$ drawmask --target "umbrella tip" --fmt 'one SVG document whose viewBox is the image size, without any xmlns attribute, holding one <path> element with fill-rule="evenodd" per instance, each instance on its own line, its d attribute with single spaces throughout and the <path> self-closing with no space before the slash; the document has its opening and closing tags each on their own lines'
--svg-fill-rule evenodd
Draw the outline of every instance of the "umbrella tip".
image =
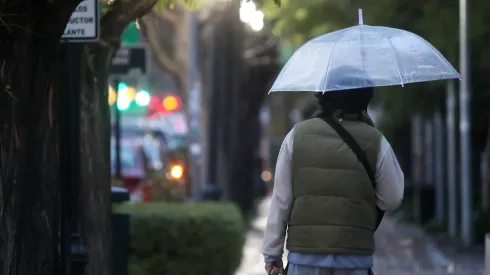
<svg viewBox="0 0 490 275">
<path fill-rule="evenodd" d="M 359 25 L 363 25 L 363 14 L 362 9 L 358 9 Z"/>
</svg>

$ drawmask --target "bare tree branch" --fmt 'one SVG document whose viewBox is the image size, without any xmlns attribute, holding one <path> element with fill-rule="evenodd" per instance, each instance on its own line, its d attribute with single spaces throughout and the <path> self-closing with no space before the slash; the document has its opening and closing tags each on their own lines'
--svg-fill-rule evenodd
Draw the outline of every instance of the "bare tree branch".
<svg viewBox="0 0 490 275">
<path fill-rule="evenodd" d="M 258 43 L 253 47 L 245 50 L 243 55 L 245 59 L 256 57 L 257 57 L 261 55 L 265 52 L 269 51 L 272 47 L 276 47 L 278 41 L 277 38 L 273 37 L 268 37 L 266 41 Z"/>
<path fill-rule="evenodd" d="M 169 73 L 171 74 L 176 81 L 182 97 L 183 101 L 186 102 L 187 96 L 187 89 L 188 85 L 186 77 L 188 69 L 187 64 L 189 49 L 186 14 L 184 11 L 181 15 L 177 15 L 174 10 L 171 11 L 167 9 L 159 9 L 154 11 L 150 14 L 142 18 L 143 33 L 159 65 Z M 154 19 L 157 19 L 157 22 L 166 22 L 170 24 L 173 30 L 173 37 L 168 37 L 167 41 L 172 41 L 174 51 L 172 57 L 165 49 L 162 44 L 162 40 L 156 27 Z"/>
<path fill-rule="evenodd" d="M 276 64 L 276 59 L 269 56 L 265 56 L 263 57 L 256 57 L 245 61 L 251 66 L 255 66 L 270 65 Z"/>
<path fill-rule="evenodd" d="M 158 10 L 152 13 L 153 14 L 163 21 L 168 21 L 173 25 L 174 25 L 178 24 L 180 20 L 178 15 L 175 14 L 175 9 L 173 10 L 171 10 L 164 8 L 160 9 L 158 9 Z"/>
<path fill-rule="evenodd" d="M 113 44 L 120 40 L 120 36 L 127 24 L 141 17 L 150 11 L 158 0 L 114 0 L 107 11 L 101 19 L 100 26 L 101 24 L 101 40 Z"/>
</svg>

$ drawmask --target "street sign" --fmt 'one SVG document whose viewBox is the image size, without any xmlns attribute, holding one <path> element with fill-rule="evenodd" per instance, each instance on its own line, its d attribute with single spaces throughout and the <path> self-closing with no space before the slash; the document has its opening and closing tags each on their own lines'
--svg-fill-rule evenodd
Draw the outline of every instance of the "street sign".
<svg viewBox="0 0 490 275">
<path fill-rule="evenodd" d="M 143 75 L 148 72 L 148 61 L 147 63 L 148 56 L 146 47 L 142 46 L 122 46 L 116 53 L 112 61 L 110 72 L 112 74 L 126 74 L 133 70 L 139 69 Z"/>
<path fill-rule="evenodd" d="M 99 21 L 98 0 L 85 0 L 80 3 L 72 14 L 66 26 L 64 33 L 61 38 L 63 42 L 84 42 L 97 41 L 99 38 Z"/>
<path fill-rule="evenodd" d="M 136 25 L 135 21 L 131 21 L 125 28 L 121 36 L 121 41 L 122 45 L 136 45 L 141 43 L 140 38 L 140 32 Z"/>
</svg>

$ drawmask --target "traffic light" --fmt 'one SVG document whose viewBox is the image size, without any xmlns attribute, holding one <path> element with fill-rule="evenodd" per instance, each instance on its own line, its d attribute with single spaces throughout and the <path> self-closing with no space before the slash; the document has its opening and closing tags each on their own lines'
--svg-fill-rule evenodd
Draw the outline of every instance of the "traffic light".
<svg viewBox="0 0 490 275">
<path fill-rule="evenodd" d="M 120 82 L 118 85 L 118 91 L 120 92 L 122 90 L 126 89 L 128 87 L 124 82 Z"/>
<path fill-rule="evenodd" d="M 112 86 L 109 86 L 108 102 L 111 107 L 115 102 L 117 98 L 117 96 L 116 92 Z"/>
<path fill-rule="evenodd" d="M 117 101 L 116 105 L 119 110 L 122 111 L 129 109 L 131 102 L 128 97 L 120 96 L 119 96 L 117 100 Z"/>
<path fill-rule="evenodd" d="M 173 112 L 179 110 L 181 107 L 181 101 L 180 97 L 176 96 L 167 96 L 163 98 L 155 96 L 151 96 L 148 105 L 148 115 L 151 117 L 158 114 L 163 114 Z"/>
<path fill-rule="evenodd" d="M 162 105 L 165 111 L 175 111 L 180 108 L 181 103 L 179 98 L 175 96 L 168 96 L 164 98 L 162 102 Z"/>
<path fill-rule="evenodd" d="M 117 93 L 113 87 L 109 86 L 108 102 L 110 106 L 116 105 L 119 110 L 124 111 L 131 109 L 133 109 L 132 106 L 145 107 L 150 103 L 150 93 L 145 90 L 141 90 L 137 92 L 135 88 L 130 86 L 123 82 L 119 82 L 118 89 Z"/>
<path fill-rule="evenodd" d="M 148 91 L 144 90 L 140 90 L 135 96 L 135 103 L 139 106 L 147 106 L 150 102 L 150 95 Z"/>
<path fill-rule="evenodd" d="M 129 109 L 130 106 L 135 96 L 135 89 L 131 87 L 128 87 L 125 83 L 121 82 L 120 82 L 118 86 L 117 97 L 116 107 L 120 110 L 123 111 Z"/>
</svg>

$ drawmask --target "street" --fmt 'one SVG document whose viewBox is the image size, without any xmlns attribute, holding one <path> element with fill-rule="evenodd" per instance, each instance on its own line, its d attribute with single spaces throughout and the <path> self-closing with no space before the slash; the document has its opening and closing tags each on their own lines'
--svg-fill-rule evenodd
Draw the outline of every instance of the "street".
<svg viewBox="0 0 490 275">
<path fill-rule="evenodd" d="M 375 235 L 376 243 L 376 250 L 374 262 L 374 274 L 379 275 L 444 275 L 448 274 L 457 275 L 473 275 L 482 274 L 483 268 L 483 255 L 477 259 L 474 257 L 470 259 L 464 255 L 454 255 L 450 258 L 437 247 L 433 240 L 422 231 L 419 227 L 415 226 L 397 223 L 395 219 L 390 217 L 386 217 Z M 266 223 L 266 217 L 269 204 L 269 199 L 265 199 L 259 206 L 258 215 L 256 219 L 249 230 L 244 248 L 242 264 L 235 275 L 265 275 L 264 266 L 261 252 L 262 238 Z M 286 263 L 286 254 L 284 260 Z"/>
</svg>

